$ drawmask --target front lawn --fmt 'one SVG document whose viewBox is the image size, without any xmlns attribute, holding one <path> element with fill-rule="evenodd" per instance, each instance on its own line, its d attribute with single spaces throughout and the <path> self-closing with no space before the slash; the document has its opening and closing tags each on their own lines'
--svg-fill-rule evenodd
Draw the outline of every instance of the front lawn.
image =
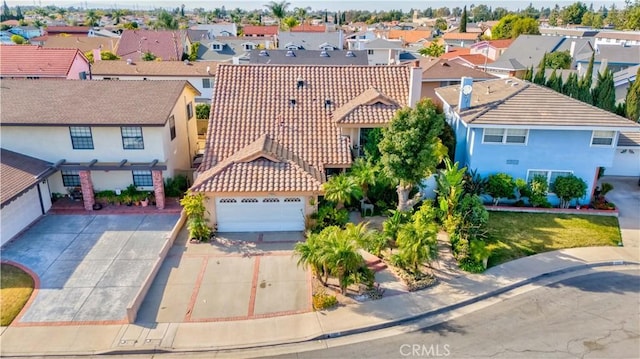
<svg viewBox="0 0 640 359">
<path fill-rule="evenodd" d="M 8 326 L 19 313 L 31 295 L 34 287 L 34 282 L 32 277 L 17 267 L 6 264 L 1 264 L 0 269 L 0 326 Z"/>
<path fill-rule="evenodd" d="M 493 266 L 519 258 L 539 253 L 566 248 L 596 246 L 616 246 L 621 239 L 618 221 L 617 217 L 604 216 L 533 213 L 502 212 L 490 212 L 488 224 L 488 232 L 487 247 L 491 252 L 489 260 L 489 266 Z"/>
</svg>

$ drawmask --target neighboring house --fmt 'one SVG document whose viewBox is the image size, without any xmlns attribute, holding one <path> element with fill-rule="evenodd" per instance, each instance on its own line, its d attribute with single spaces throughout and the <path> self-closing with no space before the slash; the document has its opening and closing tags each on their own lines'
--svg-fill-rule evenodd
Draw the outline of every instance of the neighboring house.
<svg viewBox="0 0 640 359">
<path fill-rule="evenodd" d="M 362 43 L 362 50 L 366 50 L 369 61 L 369 65 L 373 65 L 377 66 L 399 64 L 400 62 L 400 54 L 403 52 L 402 41 L 396 40 L 375 39 Z"/>
<path fill-rule="evenodd" d="M 325 32 L 328 30 L 326 25 L 324 24 L 320 25 L 304 24 L 299 24 L 290 29 L 291 32 L 295 32 L 316 33 L 320 33 Z"/>
<path fill-rule="evenodd" d="M 238 35 L 238 31 L 236 23 L 217 23 L 213 24 L 198 24 L 191 27 L 191 29 L 196 30 L 207 30 L 211 38 L 220 37 L 218 36 L 229 37 L 234 37 Z"/>
<path fill-rule="evenodd" d="M 451 32 L 444 33 L 442 37 L 446 44 L 453 46 L 465 47 L 469 47 L 479 41 L 481 34 L 480 32 L 472 32 L 460 33 L 456 31 L 451 31 Z"/>
<path fill-rule="evenodd" d="M 41 45 L 45 48 L 65 48 L 78 49 L 84 54 L 95 49 L 99 49 L 102 51 L 108 51 L 115 54 L 118 42 L 118 38 L 92 37 L 68 37 L 61 36 L 57 37 L 50 37 Z"/>
<path fill-rule="evenodd" d="M 96 80 L 186 80 L 200 93 L 195 99 L 195 103 L 210 103 L 214 87 L 217 62 L 208 62 L 146 61 L 141 61 L 128 63 L 123 61 L 96 61 L 92 66 L 92 78 Z"/>
<path fill-rule="evenodd" d="M 343 32 L 341 30 L 334 32 L 280 32 L 278 36 L 278 49 L 287 50 L 343 50 Z"/>
<path fill-rule="evenodd" d="M 602 31 L 594 36 L 595 40 L 595 45 L 621 45 L 636 46 L 640 45 L 640 31 Z"/>
<path fill-rule="evenodd" d="M 163 61 L 181 61 L 184 50 L 182 38 L 184 35 L 177 31 L 170 31 L 162 30 L 158 31 L 146 30 L 125 30 L 122 34 L 118 45 L 116 54 L 124 60 L 129 59 L 136 61 L 142 61 L 142 56 L 146 53 L 151 53 Z"/>
<path fill-rule="evenodd" d="M 5 244 L 45 213 L 51 208 L 51 195 L 49 190 L 48 179 L 56 170 L 52 168 L 51 163 L 1 148 L 0 153 L 0 222 L 2 223 L 0 237 L 0 246 Z"/>
<path fill-rule="evenodd" d="M 210 35 L 209 31 L 205 30 L 187 29 L 186 32 L 186 37 L 189 44 L 189 45 L 194 43 L 197 42 L 202 42 L 206 41 L 211 40 L 216 37 Z"/>
<path fill-rule="evenodd" d="M 231 62 L 236 64 L 241 63 L 248 63 L 250 52 L 256 49 L 271 49 L 275 40 L 271 37 L 256 38 L 234 37 L 219 37 L 208 41 L 202 41 L 198 51 L 198 59 L 204 61 Z"/>
<path fill-rule="evenodd" d="M 18 46 L 10 45 L 2 45 L 0 48 L 0 78 L 4 79 L 15 78 L 40 79 L 85 79 L 89 77 L 90 71 L 89 61 L 79 49 L 49 49 L 31 45 L 22 45 Z"/>
<path fill-rule="evenodd" d="M 616 101 L 618 103 L 625 102 L 629 87 L 637 80 L 637 75 L 640 65 L 636 65 L 614 73 L 614 82 Z"/>
<path fill-rule="evenodd" d="M 141 189 L 154 191 L 158 208 L 164 208 L 163 179 L 179 173 L 189 173 L 197 150 L 197 139 L 194 100 L 199 92 L 185 81 L 39 81 L 36 87 L 33 82 L 21 80 L 3 80 L 1 93 L 2 109 L 0 113 L 0 138 L 3 148 L 55 164 L 57 172 L 49 177 L 48 183 L 51 193 L 65 193 L 70 189 L 81 187 L 85 209 L 92 210 L 94 202 L 94 191 L 123 189 L 132 184 Z"/>
<path fill-rule="evenodd" d="M 640 46 L 618 45 L 598 45 L 596 48 L 596 52 L 594 58 L 594 65 L 593 70 L 594 78 L 601 68 L 605 67 L 615 73 L 640 64 Z M 591 56 L 591 53 L 584 53 L 576 61 L 577 69 L 581 77 L 586 73 Z"/>
<path fill-rule="evenodd" d="M 464 54 L 450 59 L 449 62 L 453 62 L 469 67 L 484 70 L 485 66 L 495 62 L 487 57 L 481 54 Z"/>
<path fill-rule="evenodd" d="M 469 46 L 470 54 L 479 54 L 487 57 L 489 60 L 494 61 L 500 57 L 509 47 L 513 43 L 514 39 L 505 39 L 501 40 L 495 40 L 481 41 L 476 43 Z"/>
<path fill-rule="evenodd" d="M 595 188 L 599 167 L 612 167 L 620 132 L 640 132 L 640 124 L 558 93 L 550 89 L 517 79 L 500 79 L 474 83 L 468 78 L 463 78 L 461 85 L 439 88 L 435 91 L 442 101 L 447 120 L 456 133 L 455 161 L 459 161 L 461 165 L 478 172 L 482 177 L 501 172 L 529 181 L 536 175 L 546 176 L 550 186 L 558 176 L 572 174 L 587 182 L 587 196 L 579 199 L 579 203 L 589 203 Z M 553 204 L 558 204 L 558 199 L 550 188 L 549 200 Z"/>
<path fill-rule="evenodd" d="M 251 50 L 250 59 L 249 63 L 254 64 L 287 65 L 368 65 L 368 59 L 366 51 L 338 50 L 333 51 L 319 50 Z"/>
<path fill-rule="evenodd" d="M 621 132 L 619 135 L 615 152 L 613 163 L 610 167 L 605 167 L 605 174 L 613 176 L 625 176 L 640 177 L 640 132 Z"/>
<path fill-rule="evenodd" d="M 435 103 L 442 104 L 440 100 L 435 93 L 435 88 L 459 84 L 461 77 L 470 77 L 477 81 L 483 81 L 497 78 L 491 74 L 466 66 L 462 65 L 453 61 L 447 61 L 446 59 L 427 57 L 420 58 L 420 65 L 422 69 L 422 79 L 421 98 L 431 98 Z"/>
<path fill-rule="evenodd" d="M 67 36 L 82 37 L 94 36 L 93 32 L 93 28 L 88 26 L 49 26 L 45 28 L 45 35 L 49 37 Z"/>
<path fill-rule="evenodd" d="M 387 38 L 389 40 L 401 40 L 405 46 L 418 43 L 422 43 L 431 39 L 432 37 L 432 32 L 429 30 L 418 29 L 412 30 L 392 30 L 394 29 L 388 31 Z"/>
<path fill-rule="evenodd" d="M 362 146 L 370 129 L 387 125 L 399 108 L 415 105 L 420 96 L 420 68 L 405 66 L 279 66 L 250 65 L 236 66 L 227 64 L 218 66 L 216 89 L 212 102 L 212 110 L 205 154 L 192 190 L 205 193 L 207 199 L 205 203 L 210 214 L 211 223 L 216 225 L 219 232 L 240 231 L 304 231 L 306 218 L 317 210 L 317 199 L 323 192 L 322 186 L 328 176 L 341 172 L 351 166 L 353 154 Z"/>
<path fill-rule="evenodd" d="M 7 31 L 11 33 L 11 34 L 18 35 L 26 39 L 27 40 L 32 39 L 30 38 L 41 36 L 43 33 L 41 29 L 33 26 L 16 26 L 8 29 Z"/>
<path fill-rule="evenodd" d="M 599 29 L 577 28 L 550 27 L 549 27 L 540 27 L 539 31 L 542 36 L 558 36 L 570 38 L 592 38 L 597 35 L 600 31 Z"/>
<path fill-rule="evenodd" d="M 265 26 L 246 25 L 242 28 L 242 32 L 244 37 L 255 37 L 276 36 L 278 33 L 279 28 L 277 25 Z"/>
<path fill-rule="evenodd" d="M 361 31 L 354 33 L 346 35 L 345 36 L 348 51 L 349 50 L 364 50 L 365 48 L 364 44 L 369 41 L 376 39 L 376 34 L 372 31 L 365 30 L 367 31 Z"/>
</svg>

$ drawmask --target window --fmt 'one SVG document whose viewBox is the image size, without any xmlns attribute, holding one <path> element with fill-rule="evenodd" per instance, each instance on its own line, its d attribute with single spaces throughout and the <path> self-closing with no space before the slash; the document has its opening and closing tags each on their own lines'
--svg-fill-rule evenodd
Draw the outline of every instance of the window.
<svg viewBox="0 0 640 359">
<path fill-rule="evenodd" d="M 193 103 L 191 102 L 189 102 L 186 107 L 187 113 L 187 119 L 191 119 L 193 116 Z"/>
<path fill-rule="evenodd" d="M 211 79 L 207 78 L 203 78 L 202 80 L 202 84 L 203 88 L 212 88 L 212 84 Z"/>
<path fill-rule="evenodd" d="M 374 54 L 374 50 L 367 50 L 367 54 L 369 55 L 373 55 Z"/>
<path fill-rule="evenodd" d="M 140 170 L 138 171 L 132 171 L 133 180 L 133 184 L 137 187 L 149 186 L 153 186 L 153 182 L 152 173 L 151 171 Z"/>
<path fill-rule="evenodd" d="M 72 145 L 73 149 L 94 149 L 94 146 L 92 136 L 91 127 L 69 126 L 70 132 Z"/>
<path fill-rule="evenodd" d="M 171 140 L 175 139 L 176 135 L 176 132 L 175 119 L 173 115 L 169 118 L 169 123 Z"/>
<path fill-rule="evenodd" d="M 526 144 L 528 134 L 528 130 L 524 129 L 515 129 L 493 128 L 484 128 L 483 131 L 483 143 L 489 143 L 512 144 Z"/>
<path fill-rule="evenodd" d="M 143 138 L 142 131 L 141 127 L 121 127 L 121 132 L 123 145 L 123 149 L 127 150 L 128 149 L 144 149 L 144 143 Z"/>
<path fill-rule="evenodd" d="M 222 49 L 222 45 L 220 44 L 212 44 L 212 50 L 217 51 L 221 51 Z"/>
<path fill-rule="evenodd" d="M 79 171 L 67 170 L 62 170 L 61 172 L 62 176 L 63 184 L 66 187 L 74 187 L 81 186 L 79 175 Z"/>
<path fill-rule="evenodd" d="M 615 137 L 615 132 L 613 131 L 593 131 L 592 136 L 591 145 L 594 146 L 612 146 L 614 137 Z"/>
<path fill-rule="evenodd" d="M 530 182 L 535 176 L 539 175 L 545 177 L 549 186 L 549 193 L 553 193 L 553 184 L 558 177 L 567 176 L 571 175 L 573 173 L 572 171 L 550 170 L 529 170 L 527 176 L 527 182 Z"/>
<path fill-rule="evenodd" d="M 256 45 L 252 43 L 247 43 L 243 45 L 245 50 L 252 50 L 256 48 Z"/>
</svg>

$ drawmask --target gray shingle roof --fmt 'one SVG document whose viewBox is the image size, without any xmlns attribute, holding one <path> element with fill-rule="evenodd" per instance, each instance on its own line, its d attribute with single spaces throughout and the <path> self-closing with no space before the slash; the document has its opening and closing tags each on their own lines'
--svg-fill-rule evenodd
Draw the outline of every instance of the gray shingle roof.
<svg viewBox="0 0 640 359">
<path fill-rule="evenodd" d="M 640 131 L 638 132 L 621 132 L 619 136 L 617 146 L 620 147 L 640 147 Z"/>
<path fill-rule="evenodd" d="M 252 44 L 257 47 L 259 45 L 269 47 L 265 44 L 269 43 L 273 44 L 273 37 L 267 37 L 253 38 L 249 37 L 218 37 L 212 40 L 201 41 L 201 45 L 198 50 L 198 58 L 202 60 L 209 61 L 230 62 L 235 57 L 249 56 L 251 50 L 246 50 L 243 44 Z M 222 45 L 221 50 L 212 50 L 212 44 L 217 44 Z"/>
<path fill-rule="evenodd" d="M 517 69 L 518 63 L 523 68 L 527 68 L 531 66 L 537 66 L 544 55 L 545 52 L 550 53 L 556 50 L 567 39 L 563 37 L 553 36 L 527 35 L 520 35 L 498 59 L 489 67 L 513 69 Z M 510 61 L 515 60 L 516 62 Z"/>
<path fill-rule="evenodd" d="M 610 64 L 614 63 L 623 64 L 629 64 L 633 65 L 640 64 L 640 46 L 605 45 L 598 45 L 594 61 L 596 63 L 601 63 L 604 59 Z M 588 63 L 590 61 L 591 53 L 585 53 L 576 61 Z"/>
<path fill-rule="evenodd" d="M 278 49 L 286 49 L 287 44 L 293 44 L 307 50 L 320 50 L 322 45 L 326 43 L 338 49 L 343 49 L 341 32 L 325 32 L 321 33 L 299 32 L 280 32 L 278 36 Z"/>
<path fill-rule="evenodd" d="M 367 52 L 363 50 L 346 51 L 344 50 L 324 51 L 316 50 L 296 50 L 292 51 L 286 50 L 252 50 L 250 56 L 250 64 L 271 64 L 294 65 L 368 65 L 368 59 Z"/>
<path fill-rule="evenodd" d="M 547 88 L 514 78 L 506 79 L 499 79 L 473 83 L 472 102 L 472 107 L 461 111 L 457 110 L 459 95 L 459 85 L 437 88 L 435 92 L 457 111 L 464 122 L 474 125 L 516 125 L 552 127 L 557 126 L 584 127 L 623 128 L 640 131 L 640 124 L 606 111 L 561 94 Z"/>
<path fill-rule="evenodd" d="M 0 125 L 136 125 L 161 126 L 165 124 L 176 102 L 186 86 L 196 93 L 199 92 L 186 81 L 118 81 L 98 80 L 92 81 L 52 80 L 48 81 L 38 80 L 2 80 Z"/>
<path fill-rule="evenodd" d="M 41 181 L 46 173 L 51 167 L 51 163 L 15 152 L 2 148 L 0 151 L 0 204 L 3 207 L 23 193 Z"/>
</svg>

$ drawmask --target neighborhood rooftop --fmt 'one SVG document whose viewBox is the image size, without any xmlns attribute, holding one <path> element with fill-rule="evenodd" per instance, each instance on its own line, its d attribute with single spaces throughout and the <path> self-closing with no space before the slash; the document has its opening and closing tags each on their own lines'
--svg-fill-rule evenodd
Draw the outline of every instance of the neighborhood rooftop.
<svg viewBox="0 0 640 359">
<path fill-rule="evenodd" d="M 112 81 L 50 80 L 46 81 L 36 80 L 2 80 L 0 125 L 126 125 L 161 126 L 165 124 L 177 100 L 186 85 L 191 87 L 195 93 L 199 92 L 186 81 Z"/>
<path fill-rule="evenodd" d="M 97 61 L 92 66 L 92 75 L 116 76 L 121 75 L 143 76 L 147 75 L 152 76 L 186 76 L 205 77 L 214 76 L 218 62 L 212 61 L 202 62 L 160 61 L 136 61 L 129 63 L 125 61 Z"/>
<path fill-rule="evenodd" d="M 2 148 L 0 154 L 0 203 L 3 208 L 4 206 L 27 190 L 41 181 L 45 174 L 51 167 L 51 163 L 27 156 Z"/>
<path fill-rule="evenodd" d="M 36 74 L 40 77 L 54 77 L 64 75 L 68 73 L 77 55 L 83 56 L 78 49 L 62 48 L 43 48 L 38 46 L 26 45 L 19 46 L 13 45 L 0 45 L 0 73 L 3 77 L 20 76 L 27 74 L 34 76 Z"/>
</svg>

